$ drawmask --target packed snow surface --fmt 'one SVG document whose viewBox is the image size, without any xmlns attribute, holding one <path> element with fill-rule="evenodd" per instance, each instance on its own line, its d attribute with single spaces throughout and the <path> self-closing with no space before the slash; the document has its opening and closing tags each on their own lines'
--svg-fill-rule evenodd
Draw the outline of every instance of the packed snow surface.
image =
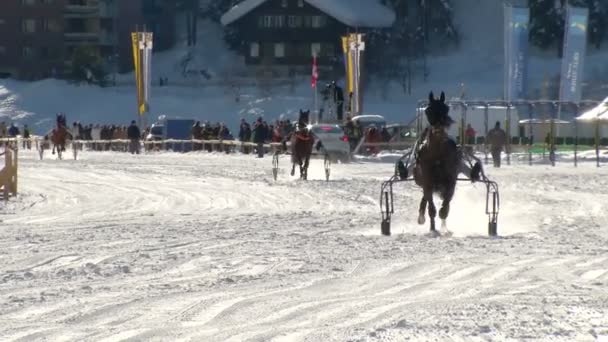
<svg viewBox="0 0 608 342">
<path fill-rule="evenodd" d="M 333 165 L 331 180 L 325 183 L 322 160 L 312 161 L 309 182 L 295 180 L 288 175 L 287 158 L 282 158 L 278 182 L 271 181 L 271 158 L 258 159 L 244 155 L 163 153 L 134 156 L 116 153 L 82 152 L 77 160 L 37 159 L 34 152 L 21 152 L 19 175 L 20 195 L 0 207 L 0 341 L 366 341 L 443 340 L 466 341 L 515 340 L 596 341 L 608 336 L 608 170 L 589 163 L 527 166 L 519 164 L 486 171 L 500 184 L 502 199 L 498 238 L 487 238 L 483 185 L 459 184 L 447 224 L 453 235 L 431 239 L 426 228 L 415 224 L 420 191 L 412 185 L 396 185 L 396 214 L 391 237 L 380 236 L 378 202 L 380 183 L 393 173 L 393 163 L 357 162 Z"/>
</svg>

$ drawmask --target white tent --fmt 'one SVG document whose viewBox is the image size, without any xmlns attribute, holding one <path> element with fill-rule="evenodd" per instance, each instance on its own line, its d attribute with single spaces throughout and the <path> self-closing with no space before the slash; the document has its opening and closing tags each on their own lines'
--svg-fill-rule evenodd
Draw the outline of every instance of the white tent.
<svg viewBox="0 0 608 342">
<path fill-rule="evenodd" d="M 589 110 L 578 117 L 577 116 L 577 120 L 586 121 L 592 121 L 597 120 L 604 121 L 608 121 L 608 97 L 595 107 Z"/>
</svg>

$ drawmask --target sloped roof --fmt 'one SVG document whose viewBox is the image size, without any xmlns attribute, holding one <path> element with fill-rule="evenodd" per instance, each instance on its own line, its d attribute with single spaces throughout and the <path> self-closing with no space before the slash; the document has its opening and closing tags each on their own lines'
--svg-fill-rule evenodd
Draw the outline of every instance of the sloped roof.
<svg viewBox="0 0 608 342">
<path fill-rule="evenodd" d="M 379 28 L 390 27 L 393 23 L 395 19 L 395 13 L 389 8 L 379 3 L 379 0 L 303 0 L 306 2 L 339 21 L 351 27 Z M 221 21 L 222 25 L 229 25 L 247 14 L 269 0 L 244 0 L 232 8 L 222 16 Z"/>
<path fill-rule="evenodd" d="M 588 121 L 599 120 L 604 121 L 608 121 L 608 97 L 602 101 L 599 105 L 589 110 L 578 117 L 577 116 L 577 120 Z"/>
</svg>

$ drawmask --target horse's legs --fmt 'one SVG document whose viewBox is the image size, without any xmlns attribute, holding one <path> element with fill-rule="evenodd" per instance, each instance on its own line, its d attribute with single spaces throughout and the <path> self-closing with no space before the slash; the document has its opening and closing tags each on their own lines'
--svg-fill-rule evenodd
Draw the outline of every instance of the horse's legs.
<svg viewBox="0 0 608 342">
<path fill-rule="evenodd" d="M 57 145 L 53 144 L 52 154 L 54 155 L 55 154 L 55 150 L 56 146 Z"/>
<path fill-rule="evenodd" d="M 303 167 L 304 175 L 304 180 L 307 180 L 307 173 L 309 165 L 309 162 L 310 156 L 307 156 L 305 159 Z"/>
<path fill-rule="evenodd" d="M 418 224 L 421 225 L 425 223 L 425 214 L 427 202 L 425 197 L 423 196 L 420 203 L 419 210 Z"/>
<path fill-rule="evenodd" d="M 454 180 L 454 184 L 450 185 L 448 190 L 443 194 L 443 200 L 441 209 L 439 211 L 439 216 L 442 221 L 442 224 L 443 228 L 446 228 L 446 220 L 449 214 L 450 208 L 450 203 L 453 197 L 455 189 L 455 182 Z"/>
<path fill-rule="evenodd" d="M 294 176 L 295 174 L 295 165 L 296 167 L 295 161 L 292 161 L 292 165 L 291 176 Z"/>
<path fill-rule="evenodd" d="M 298 159 L 300 174 L 300 179 L 305 180 L 306 180 L 306 175 L 305 162 L 306 161 L 301 158 Z"/>
<path fill-rule="evenodd" d="M 424 196 L 426 200 L 428 203 L 428 212 L 430 219 L 430 230 L 434 232 L 436 230 L 435 227 L 435 218 L 437 214 L 437 212 L 433 199 L 433 193 L 431 189 L 425 189 L 424 192 Z"/>
</svg>

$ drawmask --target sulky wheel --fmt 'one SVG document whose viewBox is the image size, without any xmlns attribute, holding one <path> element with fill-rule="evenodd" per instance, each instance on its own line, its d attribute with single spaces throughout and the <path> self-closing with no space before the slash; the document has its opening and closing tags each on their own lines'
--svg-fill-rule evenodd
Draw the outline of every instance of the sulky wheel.
<svg viewBox="0 0 608 342">
<path fill-rule="evenodd" d="M 324 165 L 325 173 L 326 177 L 326 181 L 329 181 L 331 169 L 331 162 L 330 158 L 328 154 L 325 154 Z"/>
<path fill-rule="evenodd" d="M 279 157 L 278 153 L 275 153 L 273 156 L 273 162 L 272 160 L 273 166 L 273 170 L 272 168 L 273 176 L 274 180 L 276 181 L 278 177 L 279 163 Z"/>
</svg>

